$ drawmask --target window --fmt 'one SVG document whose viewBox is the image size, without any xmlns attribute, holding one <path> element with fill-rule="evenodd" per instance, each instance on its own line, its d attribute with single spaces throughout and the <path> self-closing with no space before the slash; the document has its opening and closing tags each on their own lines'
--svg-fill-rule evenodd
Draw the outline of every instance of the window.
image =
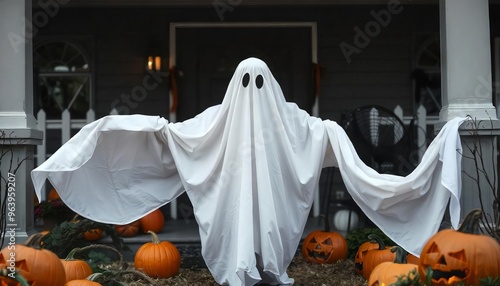
<svg viewBox="0 0 500 286">
<path fill-rule="evenodd" d="M 43 109 L 49 119 L 59 119 L 62 113 L 65 109 L 69 110 L 72 118 L 77 119 L 84 119 L 87 111 L 91 108 L 92 97 L 91 86 L 91 69 L 88 58 L 80 47 L 75 44 L 65 41 L 46 41 L 37 46 L 34 51 L 35 93 L 35 100 L 37 107 L 37 111 Z"/>
</svg>

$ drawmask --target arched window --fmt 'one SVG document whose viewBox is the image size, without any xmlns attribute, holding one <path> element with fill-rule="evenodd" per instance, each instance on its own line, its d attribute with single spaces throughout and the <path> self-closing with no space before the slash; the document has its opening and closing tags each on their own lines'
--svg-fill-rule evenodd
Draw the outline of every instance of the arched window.
<svg viewBox="0 0 500 286">
<path fill-rule="evenodd" d="M 37 107 L 37 113 L 41 108 L 46 112 L 47 118 L 60 118 L 62 113 L 65 109 L 69 110 L 72 118 L 77 119 L 84 119 L 87 111 L 92 107 L 92 94 L 91 69 L 88 57 L 78 45 L 65 41 L 45 41 L 35 47 L 33 60 L 34 64 L 35 81 L 35 100 Z"/>
</svg>

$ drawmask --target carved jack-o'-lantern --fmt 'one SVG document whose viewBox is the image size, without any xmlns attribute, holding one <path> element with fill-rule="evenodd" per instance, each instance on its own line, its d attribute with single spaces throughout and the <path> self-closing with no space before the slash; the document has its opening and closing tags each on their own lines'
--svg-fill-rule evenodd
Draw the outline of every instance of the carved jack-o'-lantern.
<svg viewBox="0 0 500 286">
<path fill-rule="evenodd" d="M 374 249 L 378 249 L 379 247 L 377 240 L 370 240 L 365 242 L 359 246 L 355 256 L 354 262 L 355 264 L 355 272 L 360 275 L 362 275 L 363 269 L 363 264 L 364 258 L 367 252 Z"/>
<path fill-rule="evenodd" d="M 362 275 L 368 280 L 371 274 L 371 273 L 375 267 L 379 264 L 383 262 L 391 262 L 395 260 L 396 254 L 391 251 L 391 247 L 385 245 L 381 238 L 374 234 L 369 234 L 368 239 L 377 241 L 378 247 L 377 249 L 373 249 L 367 252 L 363 260 L 363 266 Z"/>
<path fill-rule="evenodd" d="M 433 276 L 431 280 L 433 285 L 453 285 L 462 282 L 466 285 L 478 285 L 481 278 L 500 276 L 500 246 L 496 240 L 486 235 L 479 234 L 479 220 L 482 215 L 482 210 L 474 210 L 466 216 L 462 225 L 458 231 L 450 229 L 442 230 L 429 239 L 422 251 L 420 256 L 419 273 L 424 278 L 428 267 L 432 269 Z"/>
<path fill-rule="evenodd" d="M 325 227 L 324 231 L 316 230 L 312 232 L 304 239 L 302 247 L 302 254 L 305 259 L 310 262 L 323 264 L 326 263 L 333 263 L 339 260 L 347 258 L 347 243 L 344 237 L 339 233 L 335 232 L 331 232 L 328 220 L 325 218 Z"/>
</svg>

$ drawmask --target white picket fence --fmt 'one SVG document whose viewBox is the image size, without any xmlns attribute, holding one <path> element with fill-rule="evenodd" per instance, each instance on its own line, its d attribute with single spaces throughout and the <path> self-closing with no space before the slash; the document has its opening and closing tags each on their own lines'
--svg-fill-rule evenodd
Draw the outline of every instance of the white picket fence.
<svg viewBox="0 0 500 286">
<path fill-rule="evenodd" d="M 63 111 L 61 115 L 61 119 L 46 119 L 46 113 L 42 108 L 37 114 L 37 129 L 43 131 L 44 136 L 43 140 L 43 144 L 37 146 L 35 158 L 36 158 L 36 166 L 41 165 L 46 159 L 52 155 L 47 153 L 47 142 L 46 138 L 47 134 L 46 130 L 57 130 L 61 132 L 61 146 L 65 143 L 71 138 L 71 134 L 72 130 L 78 130 L 87 124 L 95 121 L 95 111 L 91 109 L 88 110 L 86 114 L 86 119 L 71 119 L 71 115 L 68 109 Z M 109 115 L 114 115 L 118 114 L 117 109 L 112 109 Z"/>
<path fill-rule="evenodd" d="M 46 113 L 42 110 L 40 110 L 37 115 L 37 119 L 38 123 L 37 128 L 44 132 L 44 137 L 43 144 L 37 146 L 36 159 L 36 165 L 39 166 L 52 154 L 47 154 L 47 143 L 46 138 L 47 130 L 56 130 L 61 132 L 61 146 L 70 139 L 72 130 L 78 130 L 87 124 L 95 121 L 95 113 L 93 110 L 89 110 L 86 115 L 86 119 L 71 119 L 71 115 L 68 110 L 64 110 L 60 119 L 46 119 Z M 413 156 L 413 158 L 419 161 L 426 150 L 428 139 L 433 137 L 433 135 L 427 136 L 427 126 L 436 124 L 438 121 L 438 116 L 427 116 L 425 108 L 422 106 L 417 110 L 417 114 L 413 115 L 404 115 L 402 107 L 398 105 L 394 110 L 394 113 L 403 121 L 405 125 L 409 125 L 412 120 L 416 120 L 415 124 L 417 132 L 416 136 L 417 140 L 418 152 L 417 156 Z M 177 218 L 176 209 L 176 205 L 175 201 L 171 203 L 172 209 L 171 214 L 173 218 Z M 115 115 L 119 113 L 114 109 L 110 111 L 110 115 Z"/>
</svg>

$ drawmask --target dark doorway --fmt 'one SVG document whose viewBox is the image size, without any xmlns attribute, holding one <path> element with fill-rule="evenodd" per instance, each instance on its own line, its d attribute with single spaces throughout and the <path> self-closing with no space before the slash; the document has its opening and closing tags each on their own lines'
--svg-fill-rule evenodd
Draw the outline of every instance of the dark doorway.
<svg viewBox="0 0 500 286">
<path fill-rule="evenodd" d="M 225 27 L 179 27 L 176 31 L 176 63 L 178 95 L 177 121 L 183 121 L 195 116 L 207 108 L 222 102 L 229 82 L 238 64 L 243 60 L 249 57 L 256 57 L 266 62 L 271 71 L 281 87 L 287 101 L 295 102 L 302 109 L 311 112 L 314 101 L 312 57 L 312 27 L 255 27 L 227 26 Z M 178 198 L 178 217 L 184 219 L 193 217 L 187 206 L 191 206 L 188 197 L 184 194 Z"/>
</svg>

